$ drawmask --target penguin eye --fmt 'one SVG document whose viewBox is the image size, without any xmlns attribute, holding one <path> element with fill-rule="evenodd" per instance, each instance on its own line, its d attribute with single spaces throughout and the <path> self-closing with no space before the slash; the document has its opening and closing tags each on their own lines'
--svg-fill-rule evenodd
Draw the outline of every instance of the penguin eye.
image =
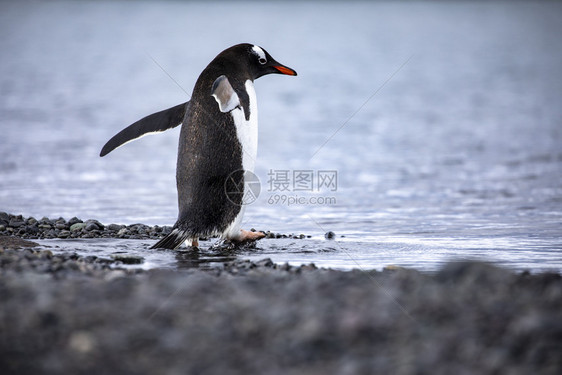
<svg viewBox="0 0 562 375">
<path fill-rule="evenodd" d="M 258 60 L 260 64 L 264 65 L 267 61 L 265 58 L 259 58 Z"/>
</svg>

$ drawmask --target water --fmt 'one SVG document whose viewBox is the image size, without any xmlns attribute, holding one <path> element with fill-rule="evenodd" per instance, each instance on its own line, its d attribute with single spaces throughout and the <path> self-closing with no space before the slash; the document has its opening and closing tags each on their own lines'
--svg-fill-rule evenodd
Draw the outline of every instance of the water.
<svg viewBox="0 0 562 375">
<path fill-rule="evenodd" d="M 0 2 L 0 72 L 0 210 L 32 216 L 95 218 L 103 222 L 172 225 L 176 217 L 175 162 L 179 129 L 133 142 L 105 157 L 97 157 L 102 146 L 114 133 L 145 115 L 186 101 L 199 73 L 220 50 L 242 41 L 262 45 L 279 61 L 297 70 L 299 77 L 267 76 L 256 81 L 260 113 L 259 146 L 256 172 L 262 183 L 261 195 L 246 211 L 244 227 L 313 236 L 305 240 L 263 240 L 255 250 L 242 251 L 238 256 L 254 259 L 270 257 L 276 262 L 311 263 L 338 268 L 379 268 L 392 263 L 431 271 L 451 259 L 482 259 L 518 269 L 562 271 L 562 106 L 562 51 L 559 47 L 561 3 L 492 2 L 474 4 L 433 2 L 395 3 L 284 3 L 96 2 Z M 148 255 L 146 241 L 48 241 L 63 251 L 75 248 L 84 253 L 139 252 L 148 258 L 145 267 L 179 267 L 183 263 L 171 251 Z M 312 170 L 313 192 L 298 190 L 293 177 L 304 176 Z M 336 171 L 338 183 L 318 188 L 320 171 Z M 286 172 L 289 179 L 288 191 L 273 190 Z M 335 231 L 336 241 L 324 240 L 325 231 Z"/>
</svg>

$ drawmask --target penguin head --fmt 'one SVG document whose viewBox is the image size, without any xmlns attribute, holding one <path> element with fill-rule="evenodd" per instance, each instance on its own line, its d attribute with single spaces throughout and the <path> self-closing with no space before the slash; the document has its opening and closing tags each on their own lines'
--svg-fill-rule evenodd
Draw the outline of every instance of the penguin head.
<svg viewBox="0 0 562 375">
<path fill-rule="evenodd" d="M 245 70 L 252 80 L 268 74 L 282 74 L 296 76 L 298 72 L 278 62 L 264 49 L 256 45 L 245 43 L 233 46 L 222 52 L 219 56 L 224 58 L 239 69 Z"/>
<path fill-rule="evenodd" d="M 255 79 L 268 74 L 282 74 L 294 76 L 298 75 L 296 71 L 278 62 L 264 49 L 256 45 L 252 45 L 248 44 L 249 53 L 248 54 L 250 70 L 254 80 Z"/>
</svg>

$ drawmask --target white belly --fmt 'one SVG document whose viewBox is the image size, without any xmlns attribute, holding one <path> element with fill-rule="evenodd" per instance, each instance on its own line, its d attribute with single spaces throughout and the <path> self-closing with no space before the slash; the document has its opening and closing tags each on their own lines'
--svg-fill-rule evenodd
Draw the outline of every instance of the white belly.
<svg viewBox="0 0 562 375">
<path fill-rule="evenodd" d="M 245 82 L 245 87 L 249 97 L 250 116 L 249 121 L 246 121 L 244 112 L 242 108 L 237 108 L 230 112 L 236 126 L 237 136 L 242 146 L 242 164 L 244 170 L 253 172 L 257 155 L 258 135 L 258 114 L 256 94 L 253 83 L 250 79 Z"/>
<path fill-rule="evenodd" d="M 253 172 L 254 170 L 257 155 L 258 135 L 258 118 L 257 101 L 254 86 L 252 80 L 245 81 L 245 87 L 249 97 L 250 118 L 246 121 L 244 112 L 242 108 L 236 108 L 230 112 L 236 126 L 237 136 L 242 148 L 242 166 L 245 171 Z M 235 239 L 240 235 L 240 229 L 246 205 L 242 205 L 240 212 L 234 220 L 222 234 L 222 238 Z M 242 201 L 246 201 L 247 187 L 245 185 L 245 193 Z"/>
</svg>

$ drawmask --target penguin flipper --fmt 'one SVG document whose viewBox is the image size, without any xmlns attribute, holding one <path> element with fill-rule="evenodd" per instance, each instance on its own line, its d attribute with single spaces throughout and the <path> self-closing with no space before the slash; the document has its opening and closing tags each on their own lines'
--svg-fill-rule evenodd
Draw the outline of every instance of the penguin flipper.
<svg viewBox="0 0 562 375">
<path fill-rule="evenodd" d="M 191 103 L 189 101 L 162 111 L 151 114 L 139 120 L 122 130 L 110 139 L 103 147 L 100 153 L 101 158 L 115 149 L 131 141 L 148 134 L 161 132 L 178 126 L 182 124 L 185 115 L 191 107 Z"/>
<path fill-rule="evenodd" d="M 229 112 L 236 108 L 240 106 L 240 101 L 238 95 L 230 83 L 228 79 L 225 75 L 220 75 L 214 82 L 212 87 L 211 94 L 215 99 L 219 105 L 220 111 L 224 113 Z"/>
<path fill-rule="evenodd" d="M 174 228 L 169 234 L 157 242 L 157 243 L 150 247 L 150 249 L 157 249 L 161 248 L 168 249 L 176 249 L 182 245 L 185 241 L 191 237 L 188 232 L 180 229 Z"/>
</svg>

